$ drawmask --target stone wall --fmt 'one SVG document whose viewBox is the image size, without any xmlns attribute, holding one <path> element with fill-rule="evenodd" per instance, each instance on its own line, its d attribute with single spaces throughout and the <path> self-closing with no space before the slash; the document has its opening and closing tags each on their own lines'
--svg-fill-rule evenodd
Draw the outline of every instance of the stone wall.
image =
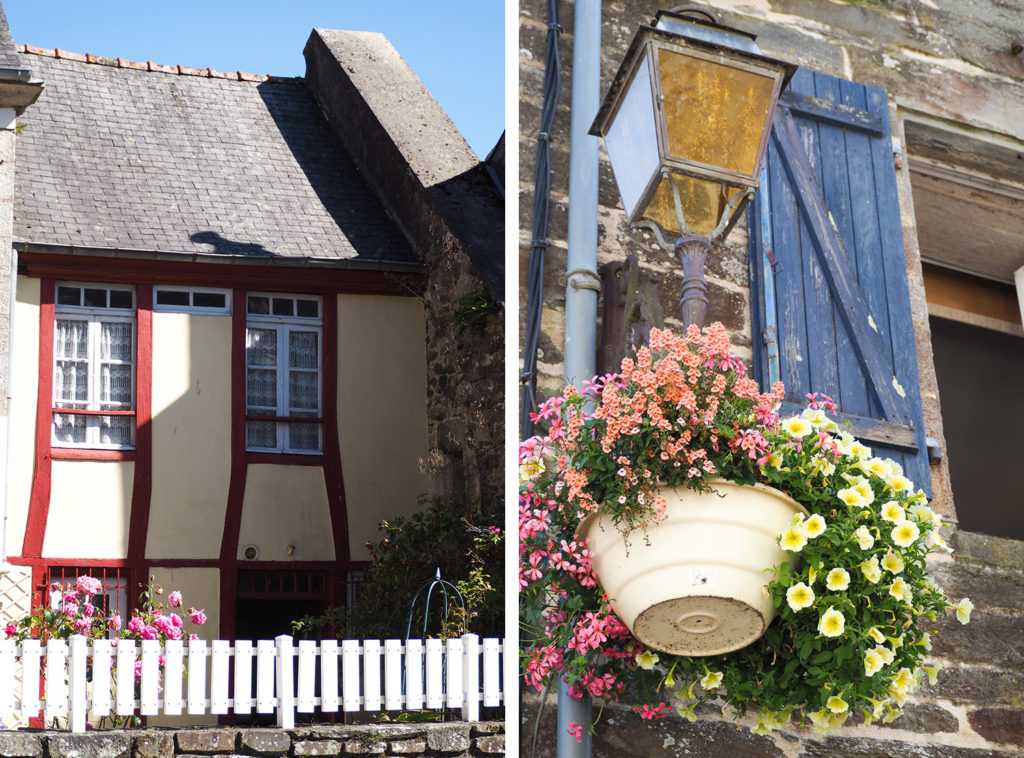
<svg viewBox="0 0 1024 758">
<path fill-rule="evenodd" d="M 1024 20 L 1019 3 L 990 0 L 968 3 L 951 0 L 716 0 L 711 6 L 727 24 L 755 33 L 765 53 L 811 68 L 885 88 L 889 92 L 895 150 L 956 163 L 1024 186 L 1024 75 L 1024 55 L 1014 55 L 1011 43 L 1024 35 Z M 674 716 L 659 722 L 643 721 L 625 705 L 606 705 L 592 744 L 595 758 L 618 756 L 760 756 L 866 758 L 970 758 L 1024 755 L 1024 659 L 1019 642 L 1024 632 L 1024 543 L 958 531 L 951 540 L 958 551 L 931 564 L 935 577 L 953 598 L 970 596 L 976 607 L 969 626 L 944 619 L 932 655 L 943 667 L 934 686 L 926 685 L 909 701 L 905 716 L 892 724 L 867 728 L 846 727 L 825 738 L 805 728 L 758 738 L 710 709 L 693 725 Z M 542 398 L 560 390 L 563 370 L 564 307 L 573 2 L 558 2 L 562 85 L 552 139 L 551 218 L 540 345 L 538 395 Z M 542 0 L 522 0 L 520 7 L 520 306 L 523 313 L 533 207 L 534 158 L 541 105 L 548 4 Z M 626 228 L 612 173 L 601 147 L 598 262 L 605 263 L 637 253 L 645 270 L 659 279 L 667 326 L 678 329 L 679 265 L 646 234 Z M 746 230 L 740 224 L 708 262 L 709 319 L 725 322 L 741 355 L 750 356 L 752 343 Z M 897 175 L 927 436 L 943 441 L 940 400 L 935 375 L 908 165 L 906 160 Z M 602 8 L 602 94 L 607 87 L 638 25 L 648 22 L 661 5 L 650 0 L 610 0 Z M 932 463 L 933 507 L 955 524 L 956 516 L 946 460 Z M 529 755 L 539 697 L 525 692 L 520 727 L 522 755 Z M 554 696 L 544 710 L 537 758 L 555 755 Z M 1017 493 L 1007 493 L 1007 503 L 1017 503 Z"/>
<path fill-rule="evenodd" d="M 483 758 L 505 754 L 504 725 L 499 722 L 480 722 L 472 724 L 412 724 L 302 727 L 288 730 L 272 728 L 159 730 L 155 729 L 96 731 L 80 734 L 46 731 L 0 731 L 0 755 L 4 758 L 168 758 L 175 756 L 239 757 L 248 756 L 301 758 L 307 756 L 398 756 L 417 755 L 426 758 Z"/>
</svg>

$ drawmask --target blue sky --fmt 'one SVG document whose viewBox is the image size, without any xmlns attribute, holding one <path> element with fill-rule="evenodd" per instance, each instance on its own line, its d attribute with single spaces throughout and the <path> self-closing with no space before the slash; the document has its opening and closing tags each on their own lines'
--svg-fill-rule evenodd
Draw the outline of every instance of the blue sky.
<svg viewBox="0 0 1024 758">
<path fill-rule="evenodd" d="M 302 49 L 313 27 L 383 32 L 444 108 L 480 157 L 486 156 L 504 129 L 504 0 L 176 0 L 172 2 L 134 0 L 2 0 L 15 42 L 111 57 L 222 70 L 288 76 L 304 74 Z"/>
</svg>

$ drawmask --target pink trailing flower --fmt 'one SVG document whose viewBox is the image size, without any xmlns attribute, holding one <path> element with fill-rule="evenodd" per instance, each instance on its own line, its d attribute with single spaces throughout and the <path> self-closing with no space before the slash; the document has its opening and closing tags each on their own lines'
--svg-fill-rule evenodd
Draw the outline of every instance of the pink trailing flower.
<svg viewBox="0 0 1024 758">
<path fill-rule="evenodd" d="M 94 615 L 95 611 L 95 606 L 87 602 L 82 605 L 82 610 L 84 618 L 90 618 Z"/>
<path fill-rule="evenodd" d="M 13 623 L 8 623 L 5 627 L 5 633 L 8 639 L 13 636 L 17 633 L 17 626 Z"/>
<path fill-rule="evenodd" d="M 117 632 L 122 628 L 122 621 L 119 615 L 112 615 L 108 621 L 108 626 L 112 631 Z"/>
<path fill-rule="evenodd" d="M 181 629 L 183 625 L 183 620 L 181 616 L 171 612 L 168 616 L 173 626 L 178 629 Z"/>
<path fill-rule="evenodd" d="M 64 615 L 69 617 L 73 617 L 77 616 L 78 610 L 78 604 L 71 602 L 65 602 L 62 607 L 61 611 Z"/>
<path fill-rule="evenodd" d="M 655 720 L 664 718 L 672 710 L 670 706 L 664 702 L 660 702 L 657 706 L 652 706 L 645 704 L 641 706 L 634 706 L 632 710 L 640 714 L 642 719 Z"/>
<path fill-rule="evenodd" d="M 159 630 L 155 627 L 150 625 L 146 625 L 141 629 L 140 635 L 143 640 L 154 640 L 159 638 Z"/>
<path fill-rule="evenodd" d="M 136 634 L 140 634 L 146 625 L 142 618 L 138 616 L 133 616 L 127 624 L 127 631 Z"/>
<path fill-rule="evenodd" d="M 175 590 L 170 593 L 168 597 L 168 602 L 171 607 L 180 607 L 182 603 L 182 595 L 180 591 Z"/>
<path fill-rule="evenodd" d="M 582 726 L 575 723 L 577 722 L 570 721 L 568 725 L 567 732 L 575 738 L 577 742 L 582 742 Z"/>
<path fill-rule="evenodd" d="M 197 610 L 191 607 L 189 610 L 190 619 L 194 625 L 202 625 L 206 623 L 207 617 L 203 609 Z"/>
<path fill-rule="evenodd" d="M 188 641 L 190 642 L 194 641 L 198 641 L 200 638 L 198 634 L 194 633 L 190 633 L 188 636 Z"/>
<path fill-rule="evenodd" d="M 83 633 L 87 631 L 90 625 L 87 619 L 83 618 L 77 618 L 72 622 L 72 626 L 77 633 Z"/>
</svg>

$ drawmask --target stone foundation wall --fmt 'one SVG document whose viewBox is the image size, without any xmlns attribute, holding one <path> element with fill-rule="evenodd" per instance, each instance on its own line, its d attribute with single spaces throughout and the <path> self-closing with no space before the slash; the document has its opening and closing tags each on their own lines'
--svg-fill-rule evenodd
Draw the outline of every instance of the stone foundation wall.
<svg viewBox="0 0 1024 758">
<path fill-rule="evenodd" d="M 480 722 L 472 724 L 411 724 L 303 727 L 288 730 L 272 728 L 235 729 L 231 728 L 171 730 L 152 729 L 97 731 L 80 734 L 46 731 L 0 731 L 0 755 L 4 758 L 170 758 L 174 756 L 204 756 L 208 758 L 248 756 L 302 758 L 306 756 L 355 756 L 374 755 L 383 757 L 417 755 L 426 758 L 483 758 L 505 754 L 504 725 L 500 722 Z"/>
</svg>

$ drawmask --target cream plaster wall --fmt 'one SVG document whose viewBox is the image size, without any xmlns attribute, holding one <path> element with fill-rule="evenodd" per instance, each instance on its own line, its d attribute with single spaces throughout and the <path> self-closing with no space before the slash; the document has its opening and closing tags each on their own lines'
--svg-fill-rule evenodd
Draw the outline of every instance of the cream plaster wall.
<svg viewBox="0 0 1024 758">
<path fill-rule="evenodd" d="M 123 559 L 127 554 L 128 530 L 135 462 L 104 461 L 53 460 L 52 465 L 51 497 L 42 552 L 43 556 L 56 558 Z"/>
<path fill-rule="evenodd" d="M 150 575 L 154 577 L 154 582 L 163 588 L 163 594 L 160 599 L 166 605 L 166 598 L 171 591 L 178 590 L 182 592 L 184 608 L 176 611 L 185 619 L 183 629 L 187 639 L 187 633 L 197 633 L 200 638 L 209 642 L 216 639 L 224 639 L 220 632 L 220 611 L 219 607 L 220 573 L 216 568 L 173 568 L 155 567 L 150 569 Z M 217 716 L 191 716 L 171 717 L 162 716 L 147 718 L 147 725 L 155 727 L 172 726 L 191 726 L 212 725 L 217 723 Z M 189 607 L 203 609 L 207 615 L 207 623 L 202 626 L 196 626 L 189 621 L 187 612 Z"/>
<path fill-rule="evenodd" d="M 288 561 L 335 560 L 332 528 L 323 472 L 319 466 L 296 466 L 269 464 L 250 464 L 248 468 L 240 528 L 238 557 L 244 560 L 243 552 L 245 545 L 254 544 L 259 548 L 261 561 Z M 289 545 L 295 549 L 288 555 Z"/>
<path fill-rule="evenodd" d="M 12 397 L 9 419 L 12 444 L 8 449 L 6 555 L 16 555 L 21 553 L 27 517 L 34 468 L 36 403 L 38 388 L 38 362 L 40 281 L 34 278 L 18 277 L 11 345 Z"/>
<path fill-rule="evenodd" d="M 424 470 L 427 451 L 426 366 L 423 303 L 415 298 L 341 295 L 338 299 L 338 357 L 339 373 L 338 402 L 340 446 L 347 506 L 351 556 L 357 560 L 367 559 L 364 543 L 380 538 L 376 525 L 382 519 L 416 512 L 418 495 L 427 492 L 430 484 Z"/>
<path fill-rule="evenodd" d="M 152 489 L 146 556 L 152 558 L 214 558 L 219 556 L 230 478 L 231 346 L 231 317 L 157 312 L 153 314 L 153 365 L 152 426 L 153 458 Z"/>
</svg>

